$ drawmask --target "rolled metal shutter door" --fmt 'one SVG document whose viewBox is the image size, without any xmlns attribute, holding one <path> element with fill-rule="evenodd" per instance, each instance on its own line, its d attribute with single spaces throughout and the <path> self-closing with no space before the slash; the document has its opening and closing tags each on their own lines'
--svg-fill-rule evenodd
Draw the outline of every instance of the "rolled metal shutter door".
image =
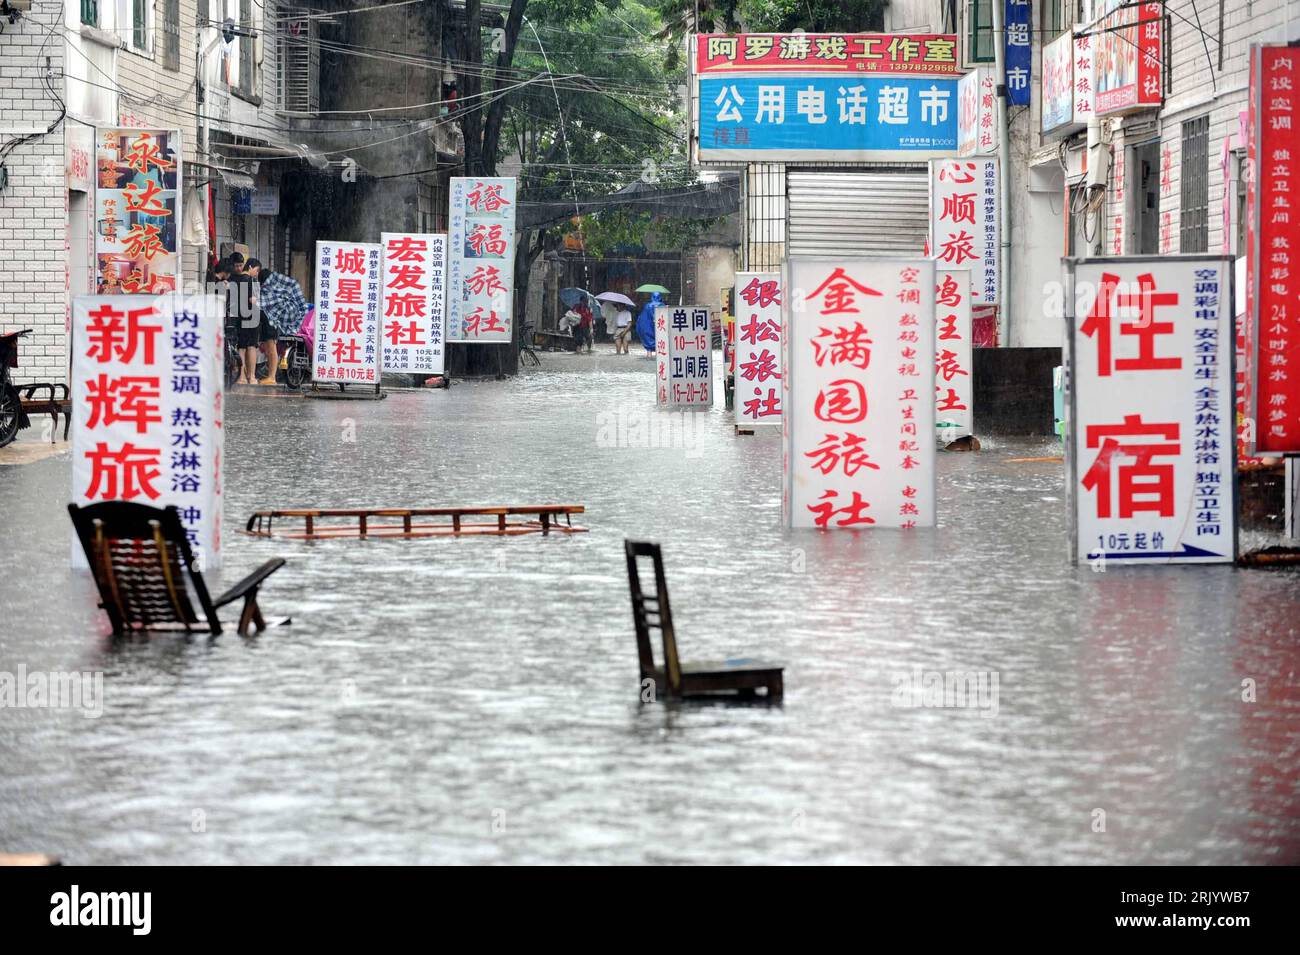
<svg viewBox="0 0 1300 955">
<path fill-rule="evenodd" d="M 787 170 L 788 222 L 787 254 L 808 256 L 887 255 L 922 255 L 928 232 L 928 171 L 925 166 L 886 170 L 854 172 L 802 170 Z"/>
</svg>

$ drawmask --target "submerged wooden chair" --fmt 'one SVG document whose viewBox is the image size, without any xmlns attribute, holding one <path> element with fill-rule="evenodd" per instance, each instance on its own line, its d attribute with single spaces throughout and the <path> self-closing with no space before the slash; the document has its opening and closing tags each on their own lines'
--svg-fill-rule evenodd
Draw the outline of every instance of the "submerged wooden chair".
<svg viewBox="0 0 1300 955">
<path fill-rule="evenodd" d="M 679 662 L 661 551 L 658 544 L 626 540 L 625 545 L 641 676 L 642 681 L 653 680 L 657 692 L 671 698 L 717 697 L 729 694 L 744 698 L 755 698 L 757 689 L 765 688 L 767 701 L 779 701 L 783 695 L 783 667 L 746 659 L 684 664 Z M 652 558 L 655 582 L 655 593 L 648 595 L 642 591 L 638 563 L 638 558 Z M 651 630 L 661 631 L 664 665 L 661 669 L 654 662 L 651 638 Z"/>
<path fill-rule="evenodd" d="M 247 636 L 251 625 L 256 631 L 291 622 L 287 617 L 267 621 L 257 604 L 258 591 L 267 578 L 286 563 L 281 557 L 270 560 L 214 600 L 210 596 L 201 572 L 194 565 L 194 558 L 176 507 L 160 509 L 132 502 L 108 501 L 82 507 L 71 503 L 68 510 L 84 550 L 114 634 L 159 630 L 206 631 L 217 636 L 224 631 L 216 611 L 240 598 L 244 601 L 236 632 Z M 201 618 L 190 601 L 190 589 L 198 600 Z"/>
</svg>

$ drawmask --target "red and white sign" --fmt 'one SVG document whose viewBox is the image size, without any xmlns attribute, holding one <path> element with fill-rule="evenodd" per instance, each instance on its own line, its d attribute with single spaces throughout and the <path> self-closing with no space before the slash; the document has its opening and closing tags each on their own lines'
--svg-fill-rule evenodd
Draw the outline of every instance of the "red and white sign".
<svg viewBox="0 0 1300 955">
<path fill-rule="evenodd" d="M 712 406 L 712 361 L 710 311 L 708 307 L 684 307 L 662 306 L 655 309 L 655 345 L 657 361 L 656 385 L 657 405 L 661 408 L 707 408 Z"/>
<path fill-rule="evenodd" d="M 973 390 L 972 317 L 969 269 L 936 269 L 935 297 L 936 331 L 935 366 L 936 433 L 941 443 L 946 443 L 973 433 Z"/>
<path fill-rule="evenodd" d="M 783 312 L 786 332 L 784 370 L 785 404 L 784 513 L 787 526 L 829 529 L 883 527 L 910 528 L 932 526 L 935 521 L 935 481 L 934 402 L 935 266 L 929 259 L 805 259 L 796 257 L 786 260 L 783 287 L 789 290 Z"/>
<path fill-rule="evenodd" d="M 998 147 L 998 129 L 996 123 L 996 85 L 993 68 L 979 67 L 963 76 L 958 85 L 958 139 L 957 152 L 959 156 L 995 153 Z"/>
<path fill-rule="evenodd" d="M 1093 68 L 1093 35 L 1087 35 L 1085 27 L 1076 27 L 1074 33 L 1085 33 L 1077 37 L 1068 31 L 1042 49 L 1041 107 L 1041 128 L 1044 133 L 1068 133 L 1083 128 L 1093 116 L 1095 94 Z"/>
<path fill-rule="evenodd" d="M 932 160 L 930 164 L 930 217 L 929 248 L 938 268 L 971 268 L 971 301 L 975 304 L 998 305 L 1000 281 L 997 190 L 998 186 L 997 159 L 989 157 L 973 157 L 964 159 Z"/>
<path fill-rule="evenodd" d="M 1300 49 L 1277 46 L 1255 46 L 1252 51 L 1248 162 L 1253 173 L 1248 182 L 1248 289 L 1251 294 L 1246 342 L 1249 364 L 1247 379 L 1248 434 L 1253 425 L 1252 454 L 1300 453 L 1300 306 L 1297 302 L 1300 280 L 1291 273 L 1300 269 L 1300 114 Z"/>
<path fill-rule="evenodd" d="M 961 72 L 957 56 L 958 39 L 952 34 L 815 34 L 799 32 L 787 34 L 696 35 L 695 71 L 700 74 L 771 73 L 876 73 L 955 76 Z"/>
<path fill-rule="evenodd" d="M 1207 256 L 1090 259 L 1071 263 L 1075 291 L 1070 326 L 1070 402 L 1068 448 L 1075 535 L 1074 559 L 1128 563 L 1233 562 L 1236 550 L 1234 493 L 1235 461 L 1232 264 L 1229 259 Z"/>
<path fill-rule="evenodd" d="M 737 316 L 736 323 L 734 412 L 736 425 L 781 424 L 782 297 L 779 272 L 738 272 L 735 279 Z"/>
<path fill-rule="evenodd" d="M 440 234 L 404 234 L 382 233 L 382 281 L 381 362 L 383 371 L 438 375 L 444 373 L 445 292 L 447 236 Z"/>
<path fill-rule="evenodd" d="M 513 333 L 514 275 L 516 236 L 517 180 L 511 177 L 454 177 L 450 180 L 447 320 L 447 340 L 467 342 L 511 342 Z"/>
<path fill-rule="evenodd" d="M 74 297 L 71 378 L 72 501 L 81 506 L 107 500 L 130 501 L 156 507 L 176 506 L 200 568 L 220 567 L 222 496 L 224 310 L 217 296 L 115 295 Z M 73 539 L 73 566 L 85 567 L 84 553 Z"/>
<path fill-rule="evenodd" d="M 1164 55 L 1163 33 L 1164 5 L 1160 2 L 1149 2 L 1136 5 L 1118 5 L 1112 1 L 1111 10 L 1087 28 L 1094 42 L 1095 114 L 1101 116 L 1159 107 L 1163 104 L 1162 64 Z"/>
<path fill-rule="evenodd" d="M 381 302 L 381 246 L 376 244 L 318 241 L 316 248 L 316 327 L 313 377 L 314 381 L 378 384 L 380 375 L 378 332 Z"/>
</svg>

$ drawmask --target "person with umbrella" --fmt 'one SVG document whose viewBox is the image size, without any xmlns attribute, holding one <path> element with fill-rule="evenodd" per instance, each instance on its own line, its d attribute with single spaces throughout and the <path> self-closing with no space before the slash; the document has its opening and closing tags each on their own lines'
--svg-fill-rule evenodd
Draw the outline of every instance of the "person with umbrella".
<svg viewBox="0 0 1300 955">
<path fill-rule="evenodd" d="M 634 306 L 635 302 L 623 294 L 611 291 L 607 291 L 595 297 L 603 302 L 611 303 L 618 309 L 615 316 L 615 332 L 614 336 L 615 354 L 628 354 L 628 343 L 632 329 L 632 314 L 628 307 Z"/>
<path fill-rule="evenodd" d="M 638 287 L 637 292 L 651 292 L 651 300 L 644 305 L 636 321 L 636 332 L 642 343 L 648 356 L 653 355 L 655 347 L 655 309 L 665 304 L 661 296 L 669 291 L 662 286 L 646 284 Z"/>
</svg>

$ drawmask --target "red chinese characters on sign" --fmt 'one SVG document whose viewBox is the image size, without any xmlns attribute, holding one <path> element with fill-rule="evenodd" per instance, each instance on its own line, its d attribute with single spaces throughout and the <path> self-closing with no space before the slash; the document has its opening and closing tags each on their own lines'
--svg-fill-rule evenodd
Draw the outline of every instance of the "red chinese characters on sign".
<svg viewBox="0 0 1300 955">
<path fill-rule="evenodd" d="M 1231 376 L 1232 320 L 1231 270 L 1223 258 L 1179 256 L 1163 260 L 1100 259 L 1071 265 L 1079 310 L 1072 317 L 1069 352 L 1071 404 L 1069 450 L 1076 542 L 1075 559 L 1133 563 L 1230 562 L 1235 556 L 1233 381 Z"/>
<path fill-rule="evenodd" d="M 712 406 L 712 373 L 711 321 L 709 308 L 701 306 L 689 307 L 663 306 L 656 309 L 656 393 L 658 406 L 668 408 L 705 409 Z"/>
<path fill-rule="evenodd" d="M 1300 284 L 1291 274 L 1292 266 L 1300 266 L 1300 258 L 1293 261 L 1292 254 L 1300 255 L 1300 166 L 1300 50 L 1267 45 L 1254 50 L 1249 123 L 1250 165 L 1254 172 L 1249 194 L 1248 291 L 1246 402 L 1250 412 L 1245 427 L 1254 436 L 1252 454 L 1300 453 L 1300 307 L 1295 303 Z"/>
<path fill-rule="evenodd" d="M 972 312 L 970 300 L 970 270 L 937 269 L 936 274 L 936 351 L 935 360 L 936 432 L 940 441 L 945 444 L 972 433 L 973 420 L 972 351 Z M 905 341 L 916 341 L 914 330 L 904 330 Z"/>
<path fill-rule="evenodd" d="M 1093 34 L 1095 87 L 1094 108 L 1097 116 L 1161 106 L 1163 99 L 1162 74 L 1164 5 L 1158 1 L 1138 4 L 1122 5 L 1097 20 L 1087 32 Z"/>
<path fill-rule="evenodd" d="M 381 245 L 353 243 L 318 242 L 316 254 L 316 332 L 313 369 L 313 380 L 372 384 L 378 381 L 380 371 L 381 319 L 390 323 L 419 318 L 419 307 L 408 299 L 399 298 L 393 305 L 391 316 L 381 315 L 381 299 L 384 290 L 381 274 Z M 405 333 L 399 328 L 388 332 L 403 338 Z"/>
<path fill-rule="evenodd" d="M 850 72 L 953 76 L 961 72 L 957 56 L 957 36 L 942 34 L 824 34 L 795 33 L 785 34 L 697 35 L 695 69 L 700 75 L 753 72 L 839 73 Z"/>
<path fill-rule="evenodd" d="M 934 268 L 931 262 L 852 260 L 841 263 L 793 260 L 789 266 L 791 288 L 806 289 L 784 312 L 788 323 L 786 399 L 786 515 L 792 525 L 827 529 L 862 527 L 912 528 L 933 523 L 933 410 Z"/>
<path fill-rule="evenodd" d="M 971 268 L 971 303 L 997 305 L 1000 279 L 997 221 L 997 159 L 982 156 L 969 159 L 937 160 L 931 162 L 930 189 L 931 218 L 929 248 L 941 269 Z"/>
<path fill-rule="evenodd" d="M 221 428 L 216 354 L 223 311 L 217 297 L 115 295 L 76 298 L 73 307 L 74 343 L 70 387 L 72 403 L 72 500 L 82 504 L 111 500 L 135 501 L 156 506 L 175 505 L 196 555 L 210 567 L 219 564 L 220 464 Z"/>
</svg>

